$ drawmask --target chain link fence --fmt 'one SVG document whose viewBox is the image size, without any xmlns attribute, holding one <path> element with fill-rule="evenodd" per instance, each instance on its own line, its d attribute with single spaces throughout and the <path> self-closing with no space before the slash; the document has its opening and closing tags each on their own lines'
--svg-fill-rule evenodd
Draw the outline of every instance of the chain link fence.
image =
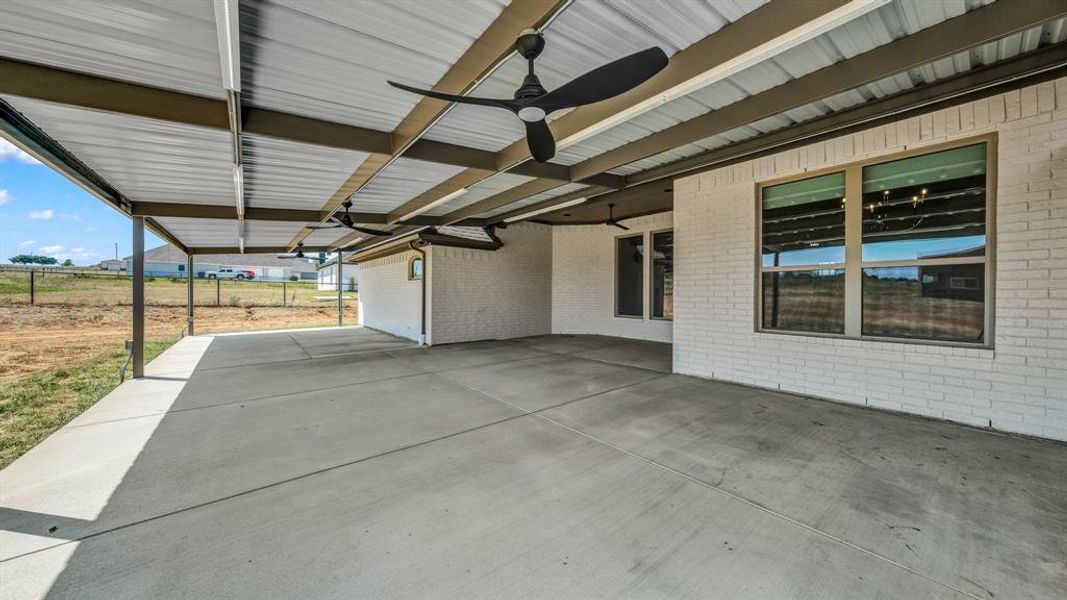
<svg viewBox="0 0 1067 600">
<path fill-rule="evenodd" d="M 12 269 L 0 268 L 0 304 L 68 305 L 79 306 L 119 306 L 132 304 L 132 278 L 124 274 L 28 269 Z M 193 297 L 195 306 L 266 307 L 320 307 L 337 303 L 337 284 L 312 281 L 268 281 L 228 279 L 193 279 Z M 145 276 L 145 300 L 147 306 L 185 306 L 187 302 L 187 279 L 182 277 Z M 354 301 L 356 292 L 346 288 L 343 292 L 344 304 Z"/>
</svg>

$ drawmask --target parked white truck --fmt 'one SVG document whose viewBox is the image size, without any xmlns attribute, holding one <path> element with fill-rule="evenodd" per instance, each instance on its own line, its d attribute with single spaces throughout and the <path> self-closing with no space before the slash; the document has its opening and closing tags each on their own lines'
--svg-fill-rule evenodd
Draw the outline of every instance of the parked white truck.
<svg viewBox="0 0 1067 600">
<path fill-rule="evenodd" d="M 238 279 L 236 280 L 253 279 L 255 276 L 255 272 L 248 270 L 243 270 L 224 267 L 213 271 L 206 272 L 205 277 L 209 279 Z"/>
</svg>

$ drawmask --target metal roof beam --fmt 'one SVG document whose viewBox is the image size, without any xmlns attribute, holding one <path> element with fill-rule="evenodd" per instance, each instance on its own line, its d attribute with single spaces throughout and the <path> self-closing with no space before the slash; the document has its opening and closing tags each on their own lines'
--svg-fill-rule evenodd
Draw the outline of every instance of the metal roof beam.
<svg viewBox="0 0 1067 600">
<path fill-rule="evenodd" d="M 238 216 L 236 208 L 228 205 L 211 205 L 176 203 L 138 202 L 129 202 L 130 214 L 134 216 L 221 219 L 237 220 Z M 308 223 L 318 223 L 331 214 L 325 211 L 258 207 L 246 207 L 243 217 L 248 220 L 277 221 Z M 388 222 L 388 214 L 382 213 L 351 212 L 354 221 L 361 224 L 384 224 Z M 414 217 L 411 222 L 421 225 L 436 225 L 444 223 L 439 217 Z"/>
<path fill-rule="evenodd" d="M 638 160 L 724 132 L 858 87 L 1039 25 L 1047 21 L 1067 15 L 1067 4 L 1061 0 L 1001 0 L 995 3 L 972 11 L 791 81 L 581 162 L 571 170 L 575 178 L 581 180 Z"/>
<path fill-rule="evenodd" d="M 1067 76 L 1067 56 L 1062 43 L 1012 59 L 981 68 L 822 117 L 636 173 L 627 177 L 628 186 L 625 190 L 611 191 L 595 196 L 598 204 L 611 201 L 623 204 L 630 201 L 643 202 L 664 185 L 671 185 L 671 179 L 693 173 L 720 168 L 797 148 L 949 107 Z M 561 201 L 563 196 L 489 219 L 493 222 Z M 561 222 L 553 219 L 555 212 L 536 217 L 557 224 L 582 224 L 600 222 L 604 220 Z M 647 210 L 636 214 L 649 214 L 663 210 Z"/>
<path fill-rule="evenodd" d="M 459 166 L 489 172 L 496 171 L 497 153 L 470 149 L 460 150 L 453 145 L 418 139 L 452 107 L 451 103 L 423 96 L 416 105 L 397 126 L 392 133 L 390 151 L 370 155 L 348 178 L 325 204 L 323 210 L 334 211 L 346 200 L 371 181 L 390 164 L 402 155 L 417 159 L 444 162 L 461 158 L 470 163 Z M 540 28 L 568 4 L 571 0 L 513 0 L 437 82 L 433 90 L 454 94 L 465 94 L 475 87 L 495 69 L 514 53 L 514 42 L 524 29 Z M 422 204 L 411 204 L 410 210 L 390 214 L 406 215 L 426 209 L 436 198 Z M 294 245 L 309 234 L 310 230 L 304 230 L 290 242 Z M 570 180 L 570 169 L 565 167 L 565 172 L 556 174 Z"/>
<path fill-rule="evenodd" d="M 624 94 L 605 101 L 578 108 L 552 122 L 549 126 L 558 140 L 557 147 L 561 148 L 578 140 L 578 136 L 588 134 L 591 129 L 618 120 L 620 115 L 634 116 L 667 100 L 665 95 L 688 85 L 711 70 L 740 60 L 735 69 L 756 59 L 752 53 L 772 54 L 781 49 L 781 43 L 774 49 L 767 46 L 785 37 L 792 36 L 794 44 L 823 30 L 882 4 L 883 0 L 817 0 L 799 3 L 785 0 L 775 0 L 756 10 L 671 57 L 668 67 L 644 84 Z M 498 153 L 496 170 L 468 170 L 454 177 L 455 183 L 450 186 L 442 185 L 398 208 L 391 216 L 407 214 L 421 206 L 426 206 L 455 191 L 474 184 L 496 172 L 504 171 L 525 175 L 535 168 L 525 139 L 520 139 Z M 621 189 L 621 182 L 605 172 L 579 174 L 571 167 L 569 180 Z M 473 205 L 483 211 L 503 206 L 502 201 L 513 202 L 524 198 L 505 192 Z M 526 188 L 544 191 L 562 184 L 543 181 L 528 184 Z M 456 210 L 455 215 L 470 216 L 471 207 Z M 542 174 L 530 175 L 545 179 Z"/>
</svg>

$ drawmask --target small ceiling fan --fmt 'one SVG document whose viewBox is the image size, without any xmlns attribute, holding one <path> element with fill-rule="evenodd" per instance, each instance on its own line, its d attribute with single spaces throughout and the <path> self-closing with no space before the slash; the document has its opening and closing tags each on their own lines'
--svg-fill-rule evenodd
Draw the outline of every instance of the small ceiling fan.
<svg viewBox="0 0 1067 600">
<path fill-rule="evenodd" d="M 613 216 L 613 209 L 616 203 L 608 203 L 609 210 L 609 214 L 608 218 L 605 223 L 607 225 L 613 226 L 626 231 L 630 231 L 630 228 L 619 223 Z"/>
<path fill-rule="evenodd" d="M 555 140 L 544 118 L 552 112 L 606 100 L 635 88 L 656 74 L 668 64 L 668 58 L 662 49 L 655 47 L 649 48 L 611 62 L 586 73 L 550 92 L 544 89 L 534 71 L 534 62 L 546 45 L 541 33 L 528 28 L 517 38 L 515 46 L 518 53 L 528 61 L 528 73 L 512 99 L 485 98 L 457 95 L 415 88 L 391 81 L 387 82 L 396 88 L 447 101 L 506 109 L 514 113 L 525 123 L 527 141 L 531 154 L 537 162 L 546 162 L 555 155 Z"/>
<path fill-rule="evenodd" d="M 305 245 L 301 242 L 297 244 L 297 249 L 295 253 L 288 253 L 278 254 L 277 258 L 287 259 L 290 258 L 305 258 L 303 251 L 303 245 Z"/>
<path fill-rule="evenodd" d="M 307 226 L 307 228 L 316 230 L 323 229 L 333 229 L 343 227 L 365 234 L 375 236 L 388 237 L 394 234 L 389 231 L 379 230 L 358 226 L 354 222 L 349 212 L 352 205 L 352 200 L 346 200 L 342 205 L 344 208 L 344 212 L 340 214 L 335 213 L 329 218 L 335 223 L 332 225 Z"/>
</svg>

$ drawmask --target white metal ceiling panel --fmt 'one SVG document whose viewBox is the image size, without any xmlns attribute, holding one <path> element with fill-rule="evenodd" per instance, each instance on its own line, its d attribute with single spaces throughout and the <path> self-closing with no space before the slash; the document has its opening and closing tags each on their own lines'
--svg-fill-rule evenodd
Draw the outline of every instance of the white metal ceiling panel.
<svg viewBox="0 0 1067 600">
<path fill-rule="evenodd" d="M 740 141 L 859 105 L 865 102 L 911 89 L 919 85 L 958 75 L 978 66 L 993 64 L 1048 45 L 1067 42 L 1067 19 L 1059 19 L 1040 26 L 915 68 L 871 83 L 718 135 L 626 165 L 612 171 L 616 174 L 629 175 L 712 149 Z M 925 16 L 925 22 L 932 17 Z"/>
<path fill-rule="evenodd" d="M 495 174 L 470 187 L 466 193 L 444 204 L 432 209 L 423 214 L 434 216 L 441 216 L 468 206 L 484 199 L 532 180 L 533 178 L 504 172 Z"/>
<path fill-rule="evenodd" d="M 0 55 L 36 63 L 216 98 L 224 97 L 212 0 L 104 0 L 84 1 L 4 0 L 0 5 Z"/>
<path fill-rule="evenodd" d="M 578 183 L 569 183 L 559 187 L 531 196 L 517 202 L 482 213 L 476 216 L 487 218 L 502 214 L 546 200 L 588 188 L 589 186 Z"/>
<path fill-rule="evenodd" d="M 651 46 L 658 46 L 670 55 L 696 42 L 763 4 L 766 0 L 581 0 L 570 5 L 545 30 L 546 48 L 535 64 L 542 85 L 551 90 L 596 67 Z M 454 107 L 426 133 L 429 139 L 496 151 L 523 137 L 524 129 L 518 118 L 509 112 L 490 108 L 458 105 Z M 515 54 L 472 91 L 470 95 L 511 98 L 527 71 L 526 61 Z"/>
<path fill-rule="evenodd" d="M 372 180 L 351 198 L 354 203 L 352 211 L 360 212 L 387 213 L 463 170 L 462 167 L 433 163 L 405 158 L 399 158 L 384 169 Z"/>
<path fill-rule="evenodd" d="M 165 217 L 154 219 L 188 247 L 238 247 L 239 223 L 235 220 L 180 217 Z M 244 225 L 245 248 L 269 246 L 285 246 L 303 229 L 304 223 L 279 221 L 245 220 Z M 334 239 L 341 236 L 335 234 Z"/>
<path fill-rule="evenodd" d="M 195 204 L 234 205 L 231 139 L 228 132 L 161 121 L 146 118 L 90 110 L 17 97 L 4 96 L 8 102 L 127 197 L 135 201 Z"/>
<path fill-rule="evenodd" d="M 434 85 L 504 9 L 506 0 L 467 0 L 463 2 L 426 2 L 419 0 L 320 2 L 297 0 L 274 0 L 241 3 L 242 87 L 247 104 L 391 132 L 421 97 L 390 87 L 387 78 L 426 89 Z"/>
<path fill-rule="evenodd" d="M 346 228 L 336 228 L 332 229 L 315 230 L 303 240 L 304 245 L 313 247 L 320 246 L 332 246 L 337 241 L 353 232 Z M 381 227 L 378 225 L 371 225 L 371 227 Z"/>
<path fill-rule="evenodd" d="M 246 204 L 251 207 L 261 207 L 307 209 L 319 210 L 369 155 L 365 153 L 307 144 L 248 134 L 242 136 Z"/>
<path fill-rule="evenodd" d="M 923 0 L 895 0 L 774 57 L 636 117 L 577 144 L 560 150 L 554 161 L 572 165 L 706 113 L 743 100 L 748 97 L 774 88 L 787 82 L 939 23 L 992 2 L 992 0 L 956 0 L 949 2 L 930 2 Z M 831 100 L 833 111 L 854 104 L 858 97 L 852 92 Z M 942 66 L 943 73 L 951 70 Z"/>
</svg>

